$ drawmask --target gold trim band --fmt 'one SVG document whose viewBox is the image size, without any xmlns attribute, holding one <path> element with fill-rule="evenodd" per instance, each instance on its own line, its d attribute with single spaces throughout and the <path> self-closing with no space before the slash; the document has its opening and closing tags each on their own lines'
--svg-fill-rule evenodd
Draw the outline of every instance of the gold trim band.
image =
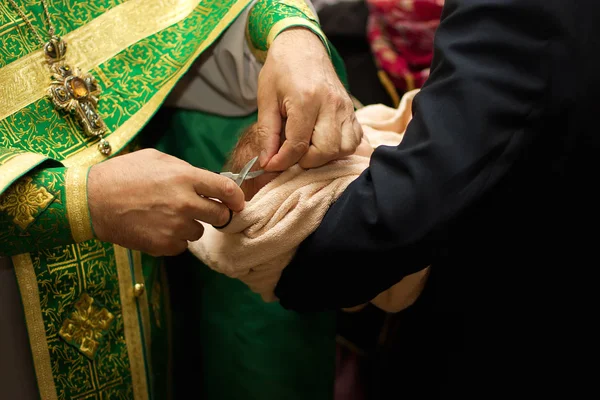
<svg viewBox="0 0 600 400">
<path fill-rule="evenodd" d="M 143 330 L 146 353 L 146 364 L 149 371 L 149 376 L 153 377 L 152 368 L 152 356 L 151 352 L 152 344 L 152 334 L 150 320 L 150 310 L 148 298 L 150 288 L 144 278 L 141 252 L 137 251 L 132 251 L 133 265 L 135 284 L 144 284 L 145 290 L 137 299 L 137 303 L 139 308 Z"/>
<path fill-rule="evenodd" d="M 38 284 L 31 257 L 28 253 L 12 257 L 16 276 L 19 284 L 28 332 L 40 397 L 42 400 L 57 400 L 58 398 L 52 371 L 52 366 L 43 318 L 41 308 Z"/>
<path fill-rule="evenodd" d="M 114 244 L 115 255 L 117 268 L 124 329 L 128 352 L 134 392 L 134 400 L 148 400 L 149 397 L 145 366 L 144 353 L 139 322 L 138 318 L 136 300 L 134 295 L 132 274 L 129 256 L 129 250 Z"/>
<path fill-rule="evenodd" d="M 180 68 L 179 72 L 175 75 L 158 90 L 154 95 L 136 114 L 132 116 L 110 135 L 110 142 L 113 149 L 113 153 L 117 154 L 144 125 L 148 120 L 161 105 L 172 89 L 179 80 L 182 75 L 186 73 L 192 64 L 202 52 L 206 50 L 219 36 L 224 30 L 240 13 L 250 2 L 250 0 L 236 2 L 214 28 L 186 63 Z M 67 167 L 75 165 L 84 166 L 90 166 L 103 161 L 106 157 L 99 152 L 94 145 L 81 151 L 66 159 L 62 163 Z"/>
<path fill-rule="evenodd" d="M 11 185 L 14 181 L 33 168 L 48 158 L 48 157 L 39 154 L 29 153 L 23 153 L 25 154 L 20 154 L 15 157 L 8 160 L 5 164 L 0 167 L 0 193 L 3 193 L 5 189 Z"/>
<path fill-rule="evenodd" d="M 270 48 L 273 42 L 278 35 L 283 31 L 290 28 L 297 27 L 304 27 L 314 32 L 318 36 L 322 39 L 324 35 L 318 25 L 304 18 L 300 17 L 289 17 L 275 23 L 269 32 L 267 39 L 267 48 Z"/>
<path fill-rule="evenodd" d="M 297 27 L 303 27 L 310 30 L 319 37 L 324 44 L 329 54 L 330 52 L 329 46 L 324 37 L 325 37 L 319 26 L 311 21 L 301 17 L 288 17 L 274 24 L 269 32 L 267 39 L 267 47 L 270 48 L 276 37 L 282 32 L 287 29 Z M 248 29 L 248 24 L 246 27 L 246 40 L 251 52 L 259 62 L 264 63 L 267 57 L 268 51 L 258 49 L 253 45 Z"/>
<path fill-rule="evenodd" d="M 201 0 L 130 0 L 115 7 L 83 26 L 67 34 L 63 38 L 69 45 L 68 61 L 71 65 L 79 67 L 83 71 L 89 71 L 133 44 L 180 21 L 192 12 Z M 42 50 L 38 50 L 11 63 L 0 69 L 0 121 L 45 96 L 50 82 L 50 77 Z"/>
<path fill-rule="evenodd" d="M 282 32 L 287 29 L 295 27 L 303 27 L 310 30 L 320 38 L 330 55 L 331 55 L 330 49 L 324 34 L 318 25 L 311 21 L 301 17 L 289 17 L 275 23 L 269 32 L 267 39 L 267 47 L 270 48 L 270 47 L 277 36 Z M 246 40 L 251 52 L 259 62 L 264 63 L 266 60 L 268 52 L 266 51 L 255 48 L 250 37 L 248 30 L 246 28 Z"/>
<path fill-rule="evenodd" d="M 88 167 L 71 167 L 66 170 L 65 182 L 66 192 L 67 214 L 72 236 L 75 242 L 77 243 L 92 239 L 94 237 L 92 228 L 87 199 L 87 185 Z"/>
</svg>

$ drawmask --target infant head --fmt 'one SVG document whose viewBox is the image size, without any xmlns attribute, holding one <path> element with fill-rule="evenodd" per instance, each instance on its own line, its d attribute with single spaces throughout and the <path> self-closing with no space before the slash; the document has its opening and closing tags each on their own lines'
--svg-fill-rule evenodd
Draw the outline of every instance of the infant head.
<svg viewBox="0 0 600 400">
<path fill-rule="evenodd" d="M 240 136 L 235 146 L 231 152 L 224 168 L 226 171 L 239 172 L 246 164 L 246 163 L 256 156 L 260 155 L 264 141 L 263 133 L 257 129 L 256 123 L 248 127 Z M 246 201 L 249 201 L 257 192 L 280 174 L 277 172 L 266 172 L 256 178 L 247 180 L 242 183 L 241 187 L 245 194 Z M 366 157 L 370 157 L 373 150 L 366 136 L 363 136 L 362 142 L 354 154 Z M 251 170 L 252 171 L 260 169 L 259 163 L 255 163 Z"/>
<path fill-rule="evenodd" d="M 261 133 L 257 128 L 257 124 L 251 124 L 240 136 L 235 146 L 231 152 L 225 165 L 223 170 L 231 171 L 237 173 L 253 158 L 259 155 L 263 149 L 263 143 Z M 276 172 L 265 172 L 265 173 L 253 179 L 247 180 L 242 183 L 241 187 L 244 192 L 247 202 L 263 187 L 280 174 Z M 255 171 L 261 169 L 257 161 L 252 167 L 251 171 Z"/>
</svg>

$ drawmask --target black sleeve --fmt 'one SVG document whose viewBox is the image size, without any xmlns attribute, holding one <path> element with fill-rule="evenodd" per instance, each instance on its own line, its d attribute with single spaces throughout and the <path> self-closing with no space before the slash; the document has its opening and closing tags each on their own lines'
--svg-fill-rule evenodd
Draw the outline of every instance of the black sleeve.
<svg viewBox="0 0 600 400">
<path fill-rule="evenodd" d="M 430 77 L 413 102 L 413 118 L 399 147 L 381 146 L 372 155 L 370 166 L 343 194 L 329 210 L 318 229 L 301 244 L 294 258 L 284 271 L 275 292 L 283 307 L 300 311 L 309 311 L 354 306 L 368 301 L 406 276 L 428 266 L 444 246 L 443 233 L 450 221 L 460 221 L 461 212 L 493 187 L 509 170 L 519 154 L 537 132 L 532 128 L 546 107 L 548 84 L 550 73 L 550 41 L 556 30 L 556 14 L 549 5 L 553 0 L 447 0 L 435 41 L 435 50 Z"/>
</svg>

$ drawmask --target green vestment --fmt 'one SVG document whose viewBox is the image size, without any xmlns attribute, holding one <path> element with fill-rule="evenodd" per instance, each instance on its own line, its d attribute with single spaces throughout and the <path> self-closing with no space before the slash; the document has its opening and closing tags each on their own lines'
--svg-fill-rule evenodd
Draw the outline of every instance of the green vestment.
<svg viewBox="0 0 600 400">
<path fill-rule="evenodd" d="M 85 137 L 74 118 L 54 108 L 45 93 L 51 79 L 39 44 L 25 22 L 5 0 L 0 3 L 0 257 L 10 257 L 21 295 L 21 306 L 27 329 L 38 390 L 42 399 L 168 399 L 171 361 L 169 350 L 170 318 L 166 278 L 163 261 L 122 247 L 95 240 L 87 207 L 86 182 L 89 167 L 107 158 L 97 150 L 97 139 Z M 58 33 L 68 44 L 66 62 L 93 75 L 102 89 L 98 110 L 109 128 L 106 137 L 112 147 L 112 156 L 137 149 L 141 130 L 160 107 L 171 90 L 190 66 L 221 34 L 249 4 L 251 0 L 54 0 L 47 3 Z M 259 0 L 257 6 L 269 5 L 264 13 L 255 13 L 248 35 L 259 55 L 268 44 L 261 35 L 269 35 L 288 18 L 302 18 L 303 14 L 291 11 L 287 0 L 280 6 L 271 1 Z M 46 37 L 47 27 L 41 3 L 33 0 L 15 0 L 34 26 Z"/>
</svg>

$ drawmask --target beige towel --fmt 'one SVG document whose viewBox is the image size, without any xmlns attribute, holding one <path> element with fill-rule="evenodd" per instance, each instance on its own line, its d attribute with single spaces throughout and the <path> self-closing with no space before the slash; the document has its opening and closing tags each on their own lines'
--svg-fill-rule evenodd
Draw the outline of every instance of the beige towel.
<svg viewBox="0 0 600 400">
<path fill-rule="evenodd" d="M 204 223 L 205 233 L 201 239 L 189 244 L 190 251 L 211 268 L 230 277 L 239 279 L 247 284 L 252 291 L 260 294 L 266 302 L 277 301 L 273 293 L 282 271 L 292 258 L 298 245 L 317 228 L 330 205 L 338 198 L 348 185 L 366 169 L 370 158 L 354 155 L 328 164 L 319 168 L 305 170 L 296 165 L 284 172 L 260 190 L 246 205 L 245 209 L 234 217 L 226 228 L 218 230 Z M 375 105 L 364 107 L 356 113 L 367 137 L 374 148 L 380 145 L 398 145 L 410 119 L 412 99 L 416 91 L 405 94 L 397 110 L 381 105 Z M 405 308 L 416 300 L 425 282 L 428 270 L 424 270 L 406 277 L 396 285 L 375 298 L 372 303 L 386 311 L 395 312 Z"/>
<path fill-rule="evenodd" d="M 329 207 L 352 181 L 368 166 L 369 159 L 365 157 L 352 156 L 328 164 L 320 168 L 305 170 L 296 165 L 284 172 L 259 191 L 246 205 L 242 212 L 234 216 L 230 224 L 220 231 L 205 224 L 205 233 L 201 239 L 189 245 L 189 250 L 211 268 L 228 276 L 242 280 L 254 291 L 261 294 L 266 302 L 275 300 L 273 292 L 283 269 L 290 261 L 298 245 L 316 229 Z"/>
</svg>

